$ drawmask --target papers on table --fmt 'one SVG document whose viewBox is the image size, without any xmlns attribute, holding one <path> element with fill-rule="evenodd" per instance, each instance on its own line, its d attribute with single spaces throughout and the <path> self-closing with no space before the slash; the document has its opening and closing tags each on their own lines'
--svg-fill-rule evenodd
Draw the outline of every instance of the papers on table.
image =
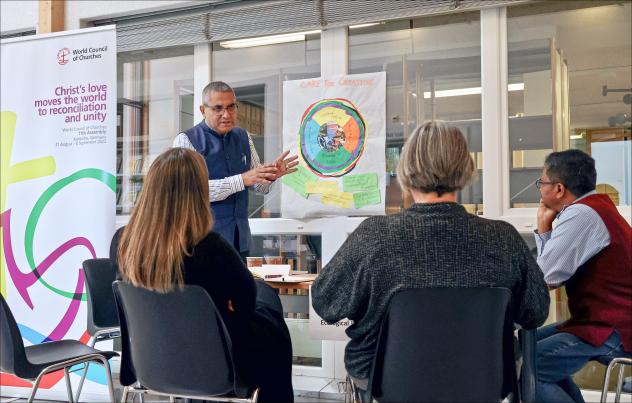
<svg viewBox="0 0 632 403">
<path fill-rule="evenodd" d="M 281 280 L 277 280 L 273 279 L 269 281 L 276 281 L 288 283 L 293 283 L 308 282 L 313 281 L 315 280 L 317 275 L 315 274 L 291 274 L 287 276 L 283 276 Z"/>
<path fill-rule="evenodd" d="M 316 278 L 316 274 L 298 273 L 290 274 L 290 265 L 286 264 L 276 265 L 267 265 L 265 264 L 260 267 L 250 267 L 249 269 L 254 277 L 262 279 L 266 281 L 281 282 L 295 283 L 308 281 L 312 281 Z"/>
<path fill-rule="evenodd" d="M 276 264 L 272 265 L 264 264 L 260 267 L 249 267 L 250 271 L 252 272 L 254 276 L 265 280 L 272 279 L 280 279 L 284 277 L 289 275 L 290 268 L 291 268 L 289 264 Z"/>
</svg>

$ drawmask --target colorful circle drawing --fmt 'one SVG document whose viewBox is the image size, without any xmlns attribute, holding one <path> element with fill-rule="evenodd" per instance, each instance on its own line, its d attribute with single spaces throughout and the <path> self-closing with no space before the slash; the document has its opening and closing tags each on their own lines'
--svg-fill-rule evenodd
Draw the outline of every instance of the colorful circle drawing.
<svg viewBox="0 0 632 403">
<path fill-rule="evenodd" d="M 345 99 L 338 98 L 334 99 L 324 99 L 313 104 L 308 107 L 302 117 L 299 133 L 300 156 L 312 172 L 321 177 L 337 177 L 345 175 L 355 167 L 363 152 L 366 141 L 367 127 L 364 119 L 353 103 Z"/>
</svg>

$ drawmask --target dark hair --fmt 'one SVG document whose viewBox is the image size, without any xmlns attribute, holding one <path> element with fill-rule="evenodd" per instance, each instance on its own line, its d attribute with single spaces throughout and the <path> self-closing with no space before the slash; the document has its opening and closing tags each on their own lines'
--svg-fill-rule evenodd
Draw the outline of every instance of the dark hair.
<svg viewBox="0 0 632 403">
<path fill-rule="evenodd" d="M 596 172 L 594 159 L 584 152 L 579 150 L 572 149 L 559 152 L 554 152 L 548 155 L 545 162 L 546 173 L 550 181 L 559 182 L 563 184 L 575 197 L 580 197 L 589 192 L 594 190 L 596 186 Z"/>
<path fill-rule="evenodd" d="M 209 97 L 212 92 L 232 92 L 234 95 L 234 90 L 227 83 L 220 81 L 215 81 L 210 83 L 203 89 L 202 98 L 203 102 L 207 102 Z"/>
</svg>

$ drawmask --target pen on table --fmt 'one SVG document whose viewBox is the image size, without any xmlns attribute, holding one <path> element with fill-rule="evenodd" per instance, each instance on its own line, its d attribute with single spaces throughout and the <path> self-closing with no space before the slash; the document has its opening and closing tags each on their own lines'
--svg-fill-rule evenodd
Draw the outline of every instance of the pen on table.
<svg viewBox="0 0 632 403">
<path fill-rule="evenodd" d="M 267 279 L 281 278 L 284 276 L 280 274 L 276 274 L 274 275 L 265 275 L 264 278 Z"/>
</svg>

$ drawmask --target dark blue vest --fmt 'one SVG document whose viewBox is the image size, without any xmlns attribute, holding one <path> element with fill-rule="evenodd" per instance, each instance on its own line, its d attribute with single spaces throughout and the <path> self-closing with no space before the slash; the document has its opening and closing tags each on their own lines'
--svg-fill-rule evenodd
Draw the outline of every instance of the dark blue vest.
<svg viewBox="0 0 632 403">
<path fill-rule="evenodd" d="M 223 136 L 212 130 L 203 120 L 199 124 L 184 132 L 194 147 L 205 159 L 211 180 L 221 179 L 248 171 L 251 163 L 251 156 L 247 131 L 237 126 Z M 214 231 L 221 235 L 240 252 L 249 250 L 251 236 L 248 221 L 248 190 L 245 189 L 231 195 L 224 200 L 212 202 L 211 207 L 214 218 Z M 235 233 L 236 228 L 239 236 L 238 245 L 234 245 Z"/>
</svg>

